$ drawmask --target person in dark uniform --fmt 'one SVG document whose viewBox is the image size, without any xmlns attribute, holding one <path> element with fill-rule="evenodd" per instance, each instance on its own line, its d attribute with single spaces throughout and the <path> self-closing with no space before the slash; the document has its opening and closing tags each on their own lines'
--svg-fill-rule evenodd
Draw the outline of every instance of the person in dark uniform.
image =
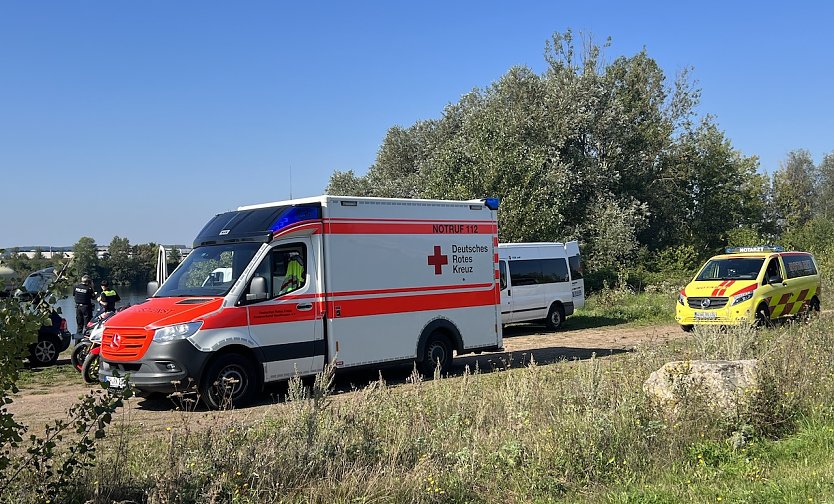
<svg viewBox="0 0 834 504">
<path fill-rule="evenodd" d="M 80 283 L 74 286 L 74 299 L 76 306 L 76 312 L 77 334 L 82 334 L 88 322 L 92 319 L 93 311 L 93 302 L 95 295 L 91 279 L 88 275 L 83 275 Z"/>
<path fill-rule="evenodd" d="M 102 290 L 98 299 L 101 306 L 102 312 L 114 312 L 116 309 L 116 303 L 120 301 L 120 297 L 116 291 L 110 288 L 107 280 L 102 280 L 101 285 Z"/>
</svg>

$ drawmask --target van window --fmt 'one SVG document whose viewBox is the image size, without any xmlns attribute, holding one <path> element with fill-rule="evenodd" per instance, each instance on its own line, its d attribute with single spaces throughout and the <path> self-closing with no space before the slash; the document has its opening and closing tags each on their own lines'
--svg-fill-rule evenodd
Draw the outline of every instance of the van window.
<svg viewBox="0 0 834 504">
<path fill-rule="evenodd" d="M 515 287 L 527 285 L 533 285 L 541 283 L 541 265 L 539 260 L 515 260 L 509 262 L 510 275 L 513 286 Z"/>
<path fill-rule="evenodd" d="M 500 261 L 499 266 L 500 286 L 500 290 L 503 290 L 507 288 L 506 264 L 506 261 Z"/>
<path fill-rule="evenodd" d="M 567 260 L 560 258 L 558 259 L 545 259 L 541 260 L 542 274 L 542 283 L 552 283 L 567 282 L 569 281 Z"/>
<path fill-rule="evenodd" d="M 568 282 L 568 267 L 565 259 L 535 259 L 533 260 L 517 260 L 509 262 L 510 276 L 514 287 L 526 285 L 531 285 L 564 282 Z"/>
<path fill-rule="evenodd" d="M 783 255 L 782 258 L 787 274 L 787 278 L 793 278 L 805 276 L 816 275 L 817 271 L 811 256 L 802 254 L 804 255 Z"/>
<path fill-rule="evenodd" d="M 583 279 L 583 270 L 581 262 L 581 259 L 579 255 L 569 257 L 569 263 L 571 278 L 574 280 Z"/>
<path fill-rule="evenodd" d="M 762 286 L 767 285 L 771 277 L 775 276 L 782 277 L 781 269 L 779 263 L 778 259 L 775 257 L 769 261 L 764 276 L 762 280 Z"/>
</svg>

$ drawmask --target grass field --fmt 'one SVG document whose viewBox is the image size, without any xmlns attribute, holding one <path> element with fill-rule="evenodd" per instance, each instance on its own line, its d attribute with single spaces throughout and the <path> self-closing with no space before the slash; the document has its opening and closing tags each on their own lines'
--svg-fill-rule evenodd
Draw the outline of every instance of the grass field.
<svg viewBox="0 0 834 504">
<path fill-rule="evenodd" d="M 505 371 L 424 381 L 414 374 L 410 383 L 393 388 L 380 381 L 354 392 L 331 396 L 326 376 L 310 388 L 293 380 L 285 402 L 268 407 L 259 418 L 241 421 L 220 412 L 198 422 L 188 401 L 172 423 L 149 430 L 130 422 L 129 411 L 117 418 L 107 437 L 99 443 L 98 463 L 67 485 L 63 498 L 67 502 L 354 502 L 610 502 L 615 503 L 670 502 L 834 502 L 834 402 L 834 318 L 824 317 L 809 324 L 786 324 L 770 330 L 699 330 L 689 339 L 665 345 L 650 344 L 616 356 Z M 669 360 L 759 358 L 762 386 L 751 405 L 728 416 L 717 415 L 696 395 L 674 421 L 662 415 L 641 389 L 648 375 Z M 674 297 L 659 293 L 636 295 L 616 290 L 588 299 L 588 307 L 568 321 L 590 327 L 621 324 L 644 325 L 673 322 Z M 35 389 L 62 380 L 80 379 L 70 367 L 25 371 L 23 380 Z M 13 502 L 25 502 L 30 481 L 24 480 L 6 496 Z"/>
</svg>

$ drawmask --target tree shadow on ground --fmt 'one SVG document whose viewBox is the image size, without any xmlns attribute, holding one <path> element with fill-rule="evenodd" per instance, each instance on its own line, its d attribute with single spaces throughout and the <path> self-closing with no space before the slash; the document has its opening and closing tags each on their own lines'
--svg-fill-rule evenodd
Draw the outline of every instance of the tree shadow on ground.
<svg viewBox="0 0 834 504">
<path fill-rule="evenodd" d="M 479 354 L 466 354 L 455 358 L 451 370 L 444 378 L 452 378 L 461 376 L 467 372 L 489 373 L 524 367 L 533 361 L 538 365 L 554 364 L 562 361 L 583 360 L 620 354 L 631 351 L 624 349 L 618 349 L 551 346 L 539 348 Z M 334 377 L 332 390 L 334 394 L 340 394 L 364 388 L 382 378 L 390 386 L 397 386 L 410 382 L 415 366 L 404 364 L 377 369 L 348 370 L 337 372 Z M 155 395 L 141 398 L 136 407 L 144 410 L 159 411 L 169 411 L 178 407 L 185 410 L 206 411 L 205 405 L 196 402 L 196 393 L 186 394 L 172 398 L 161 395 Z M 263 406 L 283 402 L 287 396 L 288 386 L 286 381 L 266 385 L 264 391 L 258 394 L 249 407 Z M 312 385 L 313 377 L 304 379 L 305 385 Z M 184 408 L 183 400 L 186 396 L 191 399 Z"/>
<path fill-rule="evenodd" d="M 628 323 L 627 319 L 618 317 L 600 316 L 595 315 L 591 316 L 580 315 L 567 318 L 561 327 L 557 331 L 552 331 L 546 327 L 543 323 L 539 322 L 516 323 L 504 326 L 503 335 L 505 337 L 524 336 L 538 334 L 556 334 L 561 332 L 568 333 L 581 330 L 616 326 Z"/>
</svg>

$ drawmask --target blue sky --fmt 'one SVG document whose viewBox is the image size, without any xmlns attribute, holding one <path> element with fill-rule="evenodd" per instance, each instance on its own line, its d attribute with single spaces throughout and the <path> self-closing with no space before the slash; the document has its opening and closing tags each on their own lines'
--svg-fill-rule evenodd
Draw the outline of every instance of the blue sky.
<svg viewBox="0 0 834 504">
<path fill-rule="evenodd" d="M 762 170 L 773 171 L 789 150 L 806 147 L 817 160 L 834 149 L 834 71 L 830 25 L 834 8 L 830 3 L 697 2 L 348 2 L 316 3 L 177 1 L 17 1 L 0 2 L 0 247 L 31 244 L 70 245 L 84 235 L 106 244 L 117 234 L 133 242 L 189 243 L 212 214 L 242 205 L 289 198 L 289 173 L 292 168 L 292 196 L 321 195 L 333 170 L 367 171 L 389 127 L 439 117 L 444 106 L 476 87 L 486 87 L 514 65 L 526 65 L 539 72 L 544 70 L 543 49 L 552 32 L 568 30 L 593 34 L 598 41 L 613 37 L 609 59 L 644 48 L 671 76 L 689 65 L 703 93 L 699 112 L 712 114 L 737 149 L 760 158 Z"/>
</svg>

